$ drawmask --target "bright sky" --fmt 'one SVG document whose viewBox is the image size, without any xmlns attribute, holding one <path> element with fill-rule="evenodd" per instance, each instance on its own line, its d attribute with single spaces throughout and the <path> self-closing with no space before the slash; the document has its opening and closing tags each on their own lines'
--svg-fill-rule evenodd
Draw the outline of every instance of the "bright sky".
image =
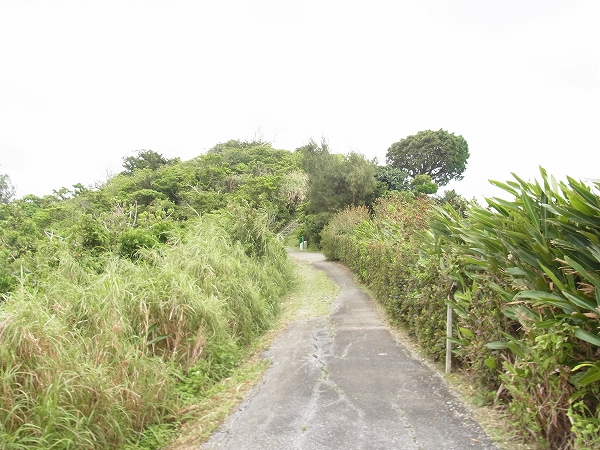
<svg viewBox="0 0 600 450">
<path fill-rule="evenodd" d="M 510 180 L 510 171 L 531 180 L 541 165 L 561 179 L 565 174 L 584 179 L 600 179 L 600 2 L 596 0 L 402 0 L 336 1 L 310 0 L 117 1 L 1 0 L 0 5 L 0 173 L 8 173 L 19 195 L 44 195 L 79 182 L 89 186 L 121 170 L 122 158 L 139 149 L 151 149 L 169 157 L 194 158 L 219 142 L 260 136 L 278 148 L 293 150 L 313 138 L 325 137 L 334 153 L 360 152 L 383 163 L 389 145 L 419 131 L 444 129 L 466 138 L 471 154 L 463 181 L 448 185 L 469 198 L 501 194 L 487 179 Z"/>
</svg>

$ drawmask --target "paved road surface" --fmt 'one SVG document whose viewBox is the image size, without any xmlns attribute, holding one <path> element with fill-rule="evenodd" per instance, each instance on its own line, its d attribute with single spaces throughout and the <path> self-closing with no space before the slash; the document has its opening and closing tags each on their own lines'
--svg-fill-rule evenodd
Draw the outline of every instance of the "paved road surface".
<svg viewBox="0 0 600 450">
<path fill-rule="evenodd" d="M 326 272 L 340 288 L 339 294 L 332 304 L 330 316 L 296 321 L 278 338 L 263 356 L 272 360 L 272 364 L 261 383 L 254 388 L 236 410 L 202 448 L 207 449 L 256 450 L 380 449 L 424 450 L 457 449 L 492 449 L 496 448 L 457 398 L 450 393 L 439 376 L 426 366 L 411 357 L 408 351 L 397 343 L 375 310 L 371 300 L 353 281 L 350 272 L 340 264 L 326 261 L 322 255 L 290 250 L 291 257 L 310 260 L 315 267 Z"/>
</svg>

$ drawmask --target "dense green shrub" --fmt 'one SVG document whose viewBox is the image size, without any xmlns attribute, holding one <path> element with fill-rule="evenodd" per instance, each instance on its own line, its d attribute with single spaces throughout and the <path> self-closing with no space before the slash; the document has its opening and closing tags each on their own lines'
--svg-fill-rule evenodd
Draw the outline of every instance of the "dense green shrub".
<svg viewBox="0 0 600 450">
<path fill-rule="evenodd" d="M 138 251 L 144 248 L 148 249 L 157 246 L 159 242 L 158 240 L 150 230 L 139 228 L 129 228 L 119 234 L 119 254 L 130 259 L 136 258 Z"/>
<path fill-rule="evenodd" d="M 243 347 L 268 327 L 277 313 L 281 296 L 286 293 L 292 280 L 290 265 L 281 246 L 265 235 L 260 257 L 248 256 L 244 244 L 232 237 L 234 230 L 224 228 L 216 218 L 206 217 L 196 223 L 176 243 L 152 249 L 139 248 L 136 262 L 117 258 L 108 259 L 102 271 L 89 270 L 67 240 L 53 239 L 38 255 L 36 287 L 26 284 L 14 290 L 0 307 L 0 384 L 0 448 L 114 448 L 136 440 L 146 426 L 171 419 L 182 394 L 186 395 L 228 375 L 238 361 Z M 187 386 L 187 392 L 176 386 L 189 377 L 206 381 Z M 252 229 L 259 227 L 250 214 L 244 223 Z"/>
<path fill-rule="evenodd" d="M 458 326 L 469 330 L 469 335 L 482 336 L 488 355 L 479 341 L 463 340 L 462 352 L 467 364 L 474 365 L 483 360 L 497 375 L 496 385 L 502 384 L 509 407 L 527 428 L 533 430 L 536 439 L 552 448 L 558 448 L 588 439 L 581 430 L 600 430 L 599 410 L 600 360 L 600 196 L 588 186 L 571 178 L 566 182 L 558 183 L 541 169 L 541 182 L 528 183 L 515 176 L 515 181 L 495 184 L 514 197 L 512 201 L 496 198 L 488 200 L 489 209 L 473 205 L 467 212 L 467 218 L 462 218 L 448 210 L 440 212 L 433 224 L 441 245 L 457 261 L 451 273 L 460 281 L 461 289 L 454 307 L 460 315 Z M 489 323 L 472 321 L 482 316 L 498 327 L 495 331 Z M 575 404 L 579 413 L 573 414 Z"/>
<path fill-rule="evenodd" d="M 428 255 L 424 250 L 421 234 L 427 230 L 433 203 L 432 199 L 407 192 L 392 192 L 374 203 L 372 216 L 366 207 L 349 208 L 337 214 L 322 231 L 322 244 L 324 252 L 330 259 L 339 259 L 356 272 L 382 302 L 391 315 L 406 325 L 409 332 L 417 338 L 420 345 L 436 360 L 444 355 L 445 338 L 443 332 L 445 328 L 445 302 L 450 282 L 440 261 L 440 255 Z"/>
<path fill-rule="evenodd" d="M 424 198 L 413 199 L 406 194 L 380 199 L 374 206 L 372 215 L 365 209 L 352 208 L 337 214 L 323 232 L 323 247 L 329 257 L 341 260 L 358 273 L 385 305 L 417 338 L 421 346 L 436 359 L 442 358 L 445 341 L 445 307 L 451 281 L 459 285 L 451 303 L 456 315 L 453 343 L 456 362 L 503 400 L 525 432 L 541 445 L 554 448 L 600 448 L 600 231 L 600 183 L 595 183 L 596 190 L 571 178 L 565 183 L 558 183 L 541 169 L 541 182 L 528 183 L 515 176 L 515 181 L 493 183 L 514 197 L 512 201 L 496 198 L 487 200 L 488 207 L 452 203 L 440 208 Z"/>
</svg>

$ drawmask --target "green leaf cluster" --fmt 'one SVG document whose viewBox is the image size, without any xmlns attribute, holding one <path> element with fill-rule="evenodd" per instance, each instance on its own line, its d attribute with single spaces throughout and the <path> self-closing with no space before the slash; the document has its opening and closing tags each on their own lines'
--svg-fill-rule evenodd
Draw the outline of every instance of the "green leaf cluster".
<svg viewBox="0 0 600 450">
<path fill-rule="evenodd" d="M 462 136 L 458 136 L 441 129 L 437 131 L 428 130 L 419 132 L 415 135 L 409 136 L 391 145 L 387 151 L 386 158 L 389 165 L 405 172 L 412 178 L 422 175 L 429 175 L 434 183 L 440 186 L 444 186 L 452 180 L 460 180 L 466 168 L 467 160 L 470 156 L 466 140 Z"/>
<path fill-rule="evenodd" d="M 598 412 L 600 385 L 597 368 L 600 357 L 600 207 L 599 184 L 595 183 L 596 193 L 590 186 L 570 178 L 560 183 L 541 169 L 541 181 L 527 182 L 513 174 L 514 181 L 493 183 L 514 199 L 487 198 L 488 208 L 472 205 L 464 218 L 450 208 L 438 209 L 432 223 L 432 240 L 454 265 L 450 273 L 461 285 L 452 305 L 460 315 L 458 325 L 468 329 L 476 336 L 484 336 L 490 353 L 486 353 L 479 342 L 467 342 L 461 348 L 463 361 L 471 367 L 484 359 L 496 373 L 496 385 L 503 387 L 509 407 L 525 427 L 534 430 L 535 438 L 556 449 L 579 438 L 572 433 L 574 417 L 572 413 L 574 404 L 584 405 L 588 415 L 578 415 L 578 420 L 595 422 Z M 489 319 L 491 310 L 497 314 L 498 308 L 509 322 L 495 331 L 479 318 Z"/>
<path fill-rule="evenodd" d="M 490 198 L 486 207 L 464 201 L 451 192 L 438 199 L 416 196 L 408 192 L 395 192 L 375 202 L 371 211 L 364 208 L 349 208 L 335 215 L 322 232 L 322 245 L 329 258 L 342 260 L 365 281 L 393 316 L 400 321 L 434 359 L 443 359 L 446 340 L 445 310 L 449 303 L 456 315 L 453 342 L 454 365 L 472 373 L 475 379 L 496 393 L 497 401 L 502 401 L 531 439 L 548 448 L 594 448 L 599 445 L 600 415 L 600 182 L 590 186 L 571 178 L 559 183 L 541 168 L 541 181 L 527 182 L 516 176 L 506 183 L 492 182 L 513 199 Z M 453 294 L 450 288 L 453 284 L 458 288 Z"/>
</svg>

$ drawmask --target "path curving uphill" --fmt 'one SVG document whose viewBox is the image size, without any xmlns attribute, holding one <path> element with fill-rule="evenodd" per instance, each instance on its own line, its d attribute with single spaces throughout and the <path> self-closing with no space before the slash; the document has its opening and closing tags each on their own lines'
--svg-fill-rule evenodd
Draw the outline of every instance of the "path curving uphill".
<svg viewBox="0 0 600 450">
<path fill-rule="evenodd" d="M 273 361 L 261 383 L 255 387 L 222 426 L 201 448 L 206 449 L 257 450 L 382 449 L 418 450 L 462 449 L 497 449 L 461 402 L 448 389 L 438 374 L 412 357 L 406 349 L 396 341 L 377 312 L 369 296 L 355 284 L 351 273 L 341 264 L 324 260 L 323 255 L 290 250 L 290 257 L 311 261 L 314 267 L 324 271 L 341 289 L 332 304 L 329 316 L 295 321 L 262 356 Z"/>
</svg>

